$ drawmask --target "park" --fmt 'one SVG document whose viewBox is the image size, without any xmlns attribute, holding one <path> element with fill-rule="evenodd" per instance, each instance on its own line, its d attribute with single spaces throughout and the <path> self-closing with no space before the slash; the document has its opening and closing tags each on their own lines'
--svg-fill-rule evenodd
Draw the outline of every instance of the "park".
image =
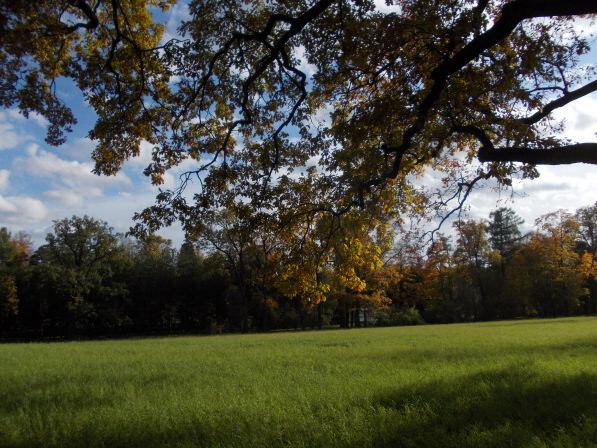
<svg viewBox="0 0 597 448">
<path fill-rule="evenodd" d="M 597 447 L 597 0 L 14 0 L 0 2 L 0 448 L 78 447 Z"/>
<path fill-rule="evenodd" d="M 283 446 L 369 447 L 386 446 L 415 447 L 592 447 L 597 436 L 597 319 L 585 317 L 366 329 L 236 335 L 0 345 L 1 447 L 260 447 Z"/>
</svg>

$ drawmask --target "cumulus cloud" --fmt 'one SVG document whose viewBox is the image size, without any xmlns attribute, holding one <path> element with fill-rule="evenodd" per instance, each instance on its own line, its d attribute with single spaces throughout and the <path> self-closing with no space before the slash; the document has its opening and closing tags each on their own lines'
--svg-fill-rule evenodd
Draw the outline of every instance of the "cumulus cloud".
<svg viewBox="0 0 597 448">
<path fill-rule="evenodd" d="M 327 128 L 331 126 L 332 120 L 331 116 L 333 109 L 331 105 L 327 105 L 318 109 L 312 117 L 312 120 L 315 125 L 321 128 Z"/>
<path fill-rule="evenodd" d="M 27 196 L 12 196 L 6 197 L 0 196 L 0 222 L 12 223 L 37 222 L 43 220 L 47 215 L 47 208 L 41 201 L 35 198 Z"/>
<path fill-rule="evenodd" d="M 123 173 L 113 176 L 97 176 L 92 173 L 92 164 L 80 162 L 75 160 L 66 160 L 59 157 L 55 154 L 51 152 L 38 149 L 25 158 L 18 158 L 14 161 L 13 165 L 16 170 L 24 174 L 49 179 L 51 183 L 57 186 L 61 189 L 68 189 L 81 195 L 84 197 L 101 195 L 102 190 L 109 187 L 128 187 L 132 185 L 130 178 Z"/>
<path fill-rule="evenodd" d="M 309 63 L 305 50 L 304 46 L 298 46 L 295 52 L 295 57 L 299 60 L 299 64 L 298 68 L 308 76 L 311 77 L 315 75 L 317 71 L 317 67 L 313 64 Z"/>
<path fill-rule="evenodd" d="M 71 190 L 63 189 L 56 189 L 44 192 L 44 196 L 53 199 L 57 200 L 67 205 L 72 206 L 77 206 L 83 204 L 83 196 Z M 101 190 L 98 190 L 96 196 L 101 196 Z"/>
<path fill-rule="evenodd" d="M 8 214 L 15 213 L 17 210 L 16 206 L 2 196 L 0 196 L 0 216 L 5 213 Z"/>
<path fill-rule="evenodd" d="M 8 185 L 9 177 L 10 177 L 10 173 L 8 170 L 0 169 L 0 191 L 1 191 L 5 190 Z"/>
<path fill-rule="evenodd" d="M 24 142 L 33 140 L 34 137 L 28 132 L 25 129 L 28 123 L 27 119 L 16 109 L 9 109 L 7 110 L 0 110 L 0 134 L 2 137 L 0 140 L 0 150 L 14 149 Z M 33 112 L 29 114 L 29 122 L 33 123 L 41 127 L 46 127 L 48 123 L 45 117 Z"/>
<path fill-rule="evenodd" d="M 38 113 L 36 112 L 29 112 L 27 117 L 20 113 L 18 109 L 10 109 L 3 111 L 5 118 L 15 121 L 22 122 L 28 119 L 34 123 L 41 127 L 47 127 L 49 123 L 47 119 Z"/>
<path fill-rule="evenodd" d="M 488 189 L 472 192 L 467 205 L 467 212 L 469 216 L 487 219 L 490 212 L 498 207 L 504 206 L 513 208 L 525 221 L 524 229 L 527 231 L 532 229 L 535 220 L 540 216 L 556 210 L 562 209 L 572 212 L 581 207 L 591 205 L 597 197 L 597 179 L 594 166 L 583 164 L 578 165 L 558 166 L 539 166 L 540 177 L 536 179 L 526 179 L 513 182 L 512 189 L 499 192 Z"/>
<path fill-rule="evenodd" d="M 573 22 L 573 26 L 574 30 L 582 36 L 586 38 L 594 37 L 597 33 L 597 20 L 593 17 L 580 17 L 582 18 L 575 17 Z"/>
<path fill-rule="evenodd" d="M 4 120 L 2 116 L 0 116 L 0 134 L 2 137 L 0 140 L 0 150 L 11 149 L 15 148 L 22 142 L 26 140 L 28 136 L 21 133 L 16 130 L 12 123 Z"/>
<path fill-rule="evenodd" d="M 595 111 L 597 111 L 597 94 L 592 94 L 581 98 L 553 112 L 553 116 L 558 120 L 563 120 L 565 127 L 565 136 L 576 142 L 592 142 L 597 137 Z"/>
<path fill-rule="evenodd" d="M 57 152 L 63 157 L 81 162 L 90 162 L 92 153 L 96 145 L 92 140 L 86 137 L 81 137 L 83 138 L 78 138 L 57 149 Z"/>
<path fill-rule="evenodd" d="M 152 153 L 153 147 L 150 143 L 145 140 L 142 140 L 140 146 L 140 150 L 139 155 L 130 159 L 125 163 L 125 167 L 128 166 L 132 167 L 135 169 L 144 168 L 148 166 L 152 161 Z"/>
</svg>

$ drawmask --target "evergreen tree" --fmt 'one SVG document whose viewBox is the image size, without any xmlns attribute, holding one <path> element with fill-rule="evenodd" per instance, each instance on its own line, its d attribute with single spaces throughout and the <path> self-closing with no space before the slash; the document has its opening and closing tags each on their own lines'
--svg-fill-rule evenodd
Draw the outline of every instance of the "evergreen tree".
<svg viewBox="0 0 597 448">
<path fill-rule="evenodd" d="M 507 257 L 511 256 L 513 252 L 520 242 L 522 237 L 519 226 L 523 224 L 524 220 L 518 216 L 513 209 L 502 207 L 490 213 L 490 221 L 488 226 L 488 230 L 490 235 L 489 240 L 493 249 L 498 250 L 503 257 Z"/>
</svg>

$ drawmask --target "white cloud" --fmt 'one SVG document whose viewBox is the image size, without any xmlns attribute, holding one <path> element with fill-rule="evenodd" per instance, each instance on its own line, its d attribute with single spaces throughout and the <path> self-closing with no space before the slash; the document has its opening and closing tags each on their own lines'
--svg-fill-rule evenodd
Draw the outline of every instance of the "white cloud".
<svg viewBox="0 0 597 448">
<path fill-rule="evenodd" d="M 44 192 L 44 196 L 53 199 L 57 200 L 65 204 L 71 206 L 75 206 L 83 204 L 83 196 L 71 190 L 63 189 L 57 189 L 55 190 L 51 190 Z M 98 196 L 101 195 L 101 191 L 98 191 Z"/>
<path fill-rule="evenodd" d="M 17 210 L 16 206 L 2 196 L 0 194 L 0 217 L 5 213 L 15 213 Z"/>
<path fill-rule="evenodd" d="M 15 159 L 14 164 L 15 170 L 23 174 L 48 179 L 54 188 L 46 192 L 46 196 L 61 200 L 67 203 L 75 203 L 84 198 L 101 196 L 105 188 L 114 187 L 132 187 L 132 180 L 122 172 L 114 176 L 97 176 L 92 173 L 92 164 L 69 160 L 65 160 L 48 151 L 42 150 L 37 150 L 26 158 Z M 76 194 L 80 199 L 75 199 Z"/>
<path fill-rule="evenodd" d="M 143 139 L 140 145 L 140 152 L 138 156 L 132 158 L 125 162 L 125 166 L 130 166 L 136 168 L 144 168 L 148 166 L 152 161 L 152 152 L 153 148 L 152 144 Z"/>
<path fill-rule="evenodd" d="M 10 178 L 10 173 L 8 170 L 0 169 L 0 191 L 3 191 L 8 186 L 9 176 Z"/>
<path fill-rule="evenodd" d="M 24 196 L 8 197 L 16 206 L 19 214 L 25 218 L 37 221 L 41 220 L 47 216 L 47 210 L 44 204 L 40 200 L 30 197 Z"/>
<path fill-rule="evenodd" d="M 0 150 L 13 149 L 25 142 L 33 140 L 35 138 L 22 128 L 27 125 L 27 119 L 16 109 L 9 109 L 7 110 L 0 110 Z M 37 113 L 33 112 L 29 114 L 29 119 L 34 123 L 45 128 L 48 123 L 46 119 Z"/>
<path fill-rule="evenodd" d="M 8 149 L 12 149 L 19 145 L 26 137 L 17 132 L 12 124 L 7 122 L 3 122 L 0 116 L 0 150 Z"/>
<path fill-rule="evenodd" d="M 586 38 L 594 37 L 597 33 L 597 19 L 594 17 L 586 17 L 578 18 L 580 17 L 575 17 L 572 25 L 575 31 L 582 36 Z"/>
<path fill-rule="evenodd" d="M 39 148 L 39 145 L 36 143 L 30 143 L 30 144 L 26 146 L 25 151 L 26 154 L 30 156 L 33 156 L 38 153 L 37 152 Z"/>
<path fill-rule="evenodd" d="M 487 189 L 472 192 L 467 204 L 468 214 L 476 218 L 488 218 L 489 213 L 496 208 L 502 206 L 513 208 L 525 221 L 525 230 L 531 230 L 536 218 L 547 213 L 561 209 L 572 212 L 581 207 L 593 204 L 597 195 L 597 176 L 594 166 L 584 164 L 556 166 L 539 166 L 540 177 L 536 179 L 526 179 L 513 182 L 513 189 L 500 192 L 494 192 Z"/>
<path fill-rule="evenodd" d="M 70 159 L 75 160 L 81 162 L 90 162 L 92 153 L 95 147 L 95 143 L 90 139 L 86 137 L 82 137 L 84 138 L 79 138 L 74 141 L 60 147 L 56 151 L 61 155 L 59 156 L 64 156 Z"/>
<path fill-rule="evenodd" d="M 331 105 L 326 105 L 326 106 L 318 109 L 312 117 L 312 120 L 315 125 L 321 128 L 327 128 L 331 126 L 332 120 L 331 116 L 333 109 Z"/>
<path fill-rule="evenodd" d="M 597 104 L 597 94 L 593 93 L 577 100 L 561 108 L 554 110 L 553 115 L 557 120 L 563 120 L 565 124 L 565 136 L 576 142 L 590 142 L 595 141 L 597 134 L 596 118 Z"/>
<path fill-rule="evenodd" d="M 133 224 L 132 217 L 135 212 L 139 212 L 144 208 L 154 204 L 155 198 L 155 193 L 147 190 L 142 190 L 138 192 L 131 193 L 127 192 L 120 192 L 114 195 L 106 195 L 94 198 L 88 198 L 78 205 L 70 205 L 62 203 L 58 206 L 52 208 L 51 213 L 51 219 L 58 219 L 75 214 L 76 215 L 89 215 L 108 222 L 117 232 L 126 232 Z M 173 240 L 174 244 L 180 244 L 183 239 L 183 234 L 179 225 L 175 225 L 159 232 L 157 234 Z M 45 233 L 40 233 L 40 237 L 45 235 Z M 50 217 L 46 218 L 49 222 Z"/>
<path fill-rule="evenodd" d="M 27 196 L 14 196 L 4 197 L 0 196 L 0 222 L 18 223 L 29 222 L 35 222 L 43 220 L 47 215 L 47 209 L 41 201 L 35 198 Z"/>
<path fill-rule="evenodd" d="M 20 113 L 18 109 L 9 109 L 3 112 L 7 115 L 6 116 L 15 121 L 24 121 L 28 119 L 31 120 L 39 126 L 42 127 L 48 127 L 49 121 L 44 117 L 36 112 L 29 112 L 27 117 Z"/>
<path fill-rule="evenodd" d="M 309 63 L 306 55 L 304 46 L 300 46 L 296 48 L 295 55 L 299 62 L 298 68 L 303 72 L 309 77 L 311 77 L 317 73 L 317 67 L 313 64 Z"/>
</svg>

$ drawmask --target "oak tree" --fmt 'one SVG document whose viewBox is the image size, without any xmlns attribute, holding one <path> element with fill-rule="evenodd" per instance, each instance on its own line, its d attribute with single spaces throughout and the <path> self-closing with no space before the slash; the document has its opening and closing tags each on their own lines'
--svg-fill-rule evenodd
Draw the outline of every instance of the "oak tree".
<svg viewBox="0 0 597 448">
<path fill-rule="evenodd" d="M 180 219 L 186 232 L 199 234 L 209 211 L 247 206 L 259 221 L 275 227 L 294 225 L 314 231 L 320 221 L 338 233 L 357 222 L 368 222 L 368 233 L 405 215 L 461 206 L 475 186 L 490 178 L 507 187 L 514 176 L 537 177 L 536 164 L 597 163 L 597 142 L 571 142 L 561 136 L 562 123 L 552 117 L 554 111 L 597 90 L 593 66 L 581 64 L 581 57 L 590 51 L 590 41 L 577 30 L 576 20 L 597 14 L 595 0 L 388 0 L 392 12 L 379 11 L 373 0 L 300 0 L 240 2 L 236 0 L 191 0 L 177 38 L 165 39 L 159 11 L 166 11 L 175 0 L 44 0 L 37 2 L 1 2 L 0 7 L 0 105 L 19 108 L 25 115 L 35 111 L 49 119 L 48 143 L 60 145 L 77 118 L 57 93 L 56 82 L 70 77 L 98 117 L 88 135 L 98 144 L 93 154 L 97 174 L 115 175 L 126 160 L 138 154 L 144 140 L 152 146 L 152 161 L 144 171 L 154 184 L 162 185 L 166 171 L 185 163 L 179 187 L 160 191 L 154 205 L 136 214 L 138 235 Z M 421 187 L 417 180 L 429 169 L 444 174 L 445 188 L 437 193 Z"/>
</svg>

